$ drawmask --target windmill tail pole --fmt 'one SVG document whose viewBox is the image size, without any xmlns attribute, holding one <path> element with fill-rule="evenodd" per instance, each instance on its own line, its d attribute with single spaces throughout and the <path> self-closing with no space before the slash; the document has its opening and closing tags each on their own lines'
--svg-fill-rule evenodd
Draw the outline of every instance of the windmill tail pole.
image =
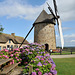
<svg viewBox="0 0 75 75">
<path fill-rule="evenodd" d="M 23 41 L 19 47 L 20 48 L 28 36 L 34 27 L 34 24 L 26 36 Z"/>
</svg>

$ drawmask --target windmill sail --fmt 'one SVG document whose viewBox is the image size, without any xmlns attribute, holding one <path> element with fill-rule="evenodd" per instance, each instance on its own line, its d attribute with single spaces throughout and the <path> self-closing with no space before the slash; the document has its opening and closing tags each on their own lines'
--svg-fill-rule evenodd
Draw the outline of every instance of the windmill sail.
<svg viewBox="0 0 75 75">
<path fill-rule="evenodd" d="M 55 12 L 57 18 L 56 21 L 57 19 L 58 28 L 61 40 L 62 50 L 64 46 L 64 41 L 62 31 L 61 23 L 60 16 L 58 16 L 58 12 L 56 2 L 56 0 L 53 0 Z"/>
<path fill-rule="evenodd" d="M 59 32 L 61 40 L 62 50 L 64 46 L 64 41 L 62 32 L 61 21 L 59 17 L 58 22 L 59 22 L 58 29 L 59 27 Z"/>
<path fill-rule="evenodd" d="M 58 13 L 56 2 L 56 0 L 53 0 L 55 12 L 55 13 L 57 17 L 57 11 Z"/>
</svg>

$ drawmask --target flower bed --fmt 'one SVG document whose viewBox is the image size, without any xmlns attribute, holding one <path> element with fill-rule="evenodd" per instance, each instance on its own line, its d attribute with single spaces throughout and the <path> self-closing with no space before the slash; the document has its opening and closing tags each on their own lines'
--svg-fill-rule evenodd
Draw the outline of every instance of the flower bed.
<svg viewBox="0 0 75 75">
<path fill-rule="evenodd" d="M 50 57 L 50 56 L 46 51 L 45 53 L 44 46 L 45 45 L 41 45 L 36 43 L 33 43 L 26 45 L 22 48 L 18 49 L 20 48 L 14 49 L 14 50 L 10 52 L 6 49 L 5 49 L 0 52 L 0 59 L 8 58 L 7 59 L 9 58 L 13 58 L 13 62 L 12 60 L 11 64 L 14 64 L 14 62 L 19 63 L 19 65 L 24 66 L 26 66 L 23 71 L 25 72 L 23 73 L 29 73 L 29 65 L 32 65 L 33 67 L 32 75 L 56 75 L 57 74 L 57 70 L 56 72 L 55 67 L 56 67 L 54 62 L 53 61 Z"/>
<path fill-rule="evenodd" d="M 52 53 L 60 53 L 60 50 L 61 50 L 62 53 L 62 50 L 60 49 L 54 49 L 56 50 L 52 50 Z"/>
</svg>

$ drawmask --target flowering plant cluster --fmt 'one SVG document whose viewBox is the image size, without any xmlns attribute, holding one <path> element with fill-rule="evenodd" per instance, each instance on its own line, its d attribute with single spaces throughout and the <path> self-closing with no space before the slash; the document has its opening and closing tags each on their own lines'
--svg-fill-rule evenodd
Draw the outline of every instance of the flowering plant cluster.
<svg viewBox="0 0 75 75">
<path fill-rule="evenodd" d="M 30 44 L 23 46 L 25 47 L 14 49 L 12 49 L 14 50 L 9 52 L 9 50 L 5 49 L 0 51 L 0 59 L 4 59 L 13 58 L 14 61 L 10 62 L 13 63 L 15 62 L 20 64 L 21 65 L 27 65 L 31 60 L 33 58 L 37 55 L 37 52 L 42 52 L 44 48 L 43 49 L 44 45 L 43 46 L 39 44 L 35 43 L 30 43 L 32 44 L 28 43 Z"/>
<path fill-rule="evenodd" d="M 1 51 L 0 52 L 0 59 L 2 59 L 6 58 L 4 59 L 13 58 L 12 62 L 9 63 L 14 64 L 14 62 L 19 63 L 21 65 L 25 66 L 24 71 L 23 69 L 24 73 L 29 73 L 29 65 L 32 65 L 33 67 L 32 75 L 56 75 L 57 73 L 57 71 L 55 69 L 56 66 L 52 59 L 51 59 L 49 54 L 46 52 L 45 51 L 44 47 L 45 49 L 44 45 L 42 45 L 35 43 L 30 43 L 32 44 L 28 43 L 30 44 L 23 46 L 25 47 L 14 49 L 13 51 L 9 52 L 9 50 L 5 49 Z"/>
<path fill-rule="evenodd" d="M 22 59 L 20 57 L 21 53 L 19 49 L 18 48 L 16 49 L 12 50 L 14 51 L 9 52 L 9 50 L 5 49 L 1 51 L 0 52 L 0 59 L 4 59 L 13 58 L 12 62 L 9 63 L 14 64 L 14 62 L 21 63 Z"/>
<path fill-rule="evenodd" d="M 8 50 L 7 49 L 3 49 L 5 50 L 0 51 L 0 59 L 5 59 L 3 58 L 8 59 L 9 57 Z"/>
<path fill-rule="evenodd" d="M 20 48 L 21 53 L 22 63 L 23 65 L 27 65 L 31 60 L 33 57 L 34 59 L 37 54 L 39 51 L 39 53 L 44 51 L 44 46 L 42 45 L 40 45 L 36 43 L 33 43 L 26 45 L 22 48 Z"/>
<path fill-rule="evenodd" d="M 32 58 L 31 62 L 29 63 L 30 64 L 26 66 L 24 71 L 26 72 L 24 73 L 28 72 L 29 68 L 29 65 L 31 65 L 33 66 L 33 70 L 32 75 L 57 75 L 57 71 L 55 69 L 56 66 L 52 59 L 51 59 L 49 54 L 46 52 L 41 52 L 40 54 L 39 52 L 35 58 Z"/>
</svg>

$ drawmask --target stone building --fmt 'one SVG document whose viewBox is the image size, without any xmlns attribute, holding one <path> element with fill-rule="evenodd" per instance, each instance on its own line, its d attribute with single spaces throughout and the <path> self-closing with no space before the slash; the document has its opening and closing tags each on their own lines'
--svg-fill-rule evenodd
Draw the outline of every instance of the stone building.
<svg viewBox="0 0 75 75">
<path fill-rule="evenodd" d="M 34 42 L 36 42 L 40 44 L 45 44 L 46 45 L 46 49 L 56 49 L 56 44 L 55 31 L 54 26 L 56 23 L 54 18 L 52 14 L 47 14 L 47 13 L 44 9 L 40 14 L 36 20 L 33 25 L 35 25 L 34 32 Z"/>
<path fill-rule="evenodd" d="M 15 36 L 15 33 L 11 33 L 11 36 L 10 34 L 6 34 L 2 33 L 1 35 L 0 33 L 0 50 L 5 49 L 5 48 L 10 50 L 16 48 L 18 48 L 24 39 L 24 38 L 19 36 Z M 28 43 L 29 42 L 25 40 L 24 44 L 22 46 Z"/>
</svg>

